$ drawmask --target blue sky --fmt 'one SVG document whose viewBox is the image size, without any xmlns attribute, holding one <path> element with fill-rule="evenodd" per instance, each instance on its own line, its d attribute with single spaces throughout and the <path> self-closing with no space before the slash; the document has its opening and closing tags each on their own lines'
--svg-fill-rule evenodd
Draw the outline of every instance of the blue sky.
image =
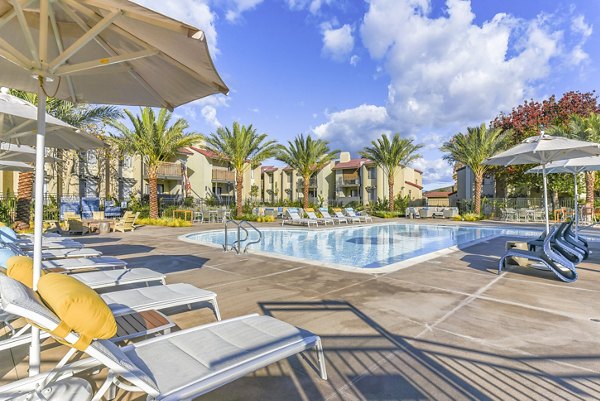
<svg viewBox="0 0 600 401">
<path fill-rule="evenodd" d="M 456 0 L 139 0 L 141 4 L 205 30 L 217 69 L 231 90 L 229 96 L 212 96 L 175 109 L 176 114 L 187 118 L 193 130 L 208 134 L 221 125 L 230 126 L 233 121 L 248 124 L 284 143 L 300 133 L 310 133 L 328 140 L 333 148 L 355 152 L 383 133 L 399 133 L 425 145 L 423 157 L 413 165 L 424 171 L 424 185 L 430 189 L 452 182 L 452 169 L 443 159 L 438 147 L 452 135 L 468 127 L 492 120 L 501 111 L 508 111 L 526 99 L 540 99 L 570 90 L 590 91 L 598 89 L 598 76 L 600 5 L 599 1 L 491 0 L 466 1 Z"/>
</svg>

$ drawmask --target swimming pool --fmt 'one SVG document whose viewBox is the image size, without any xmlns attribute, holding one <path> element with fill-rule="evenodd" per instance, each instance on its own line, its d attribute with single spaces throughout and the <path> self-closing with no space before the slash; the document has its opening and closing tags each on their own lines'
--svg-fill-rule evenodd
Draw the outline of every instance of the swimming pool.
<svg viewBox="0 0 600 401">
<path fill-rule="evenodd" d="M 283 229 L 270 228 L 262 229 L 263 239 L 261 243 L 250 246 L 250 251 L 337 268 L 375 272 L 389 271 L 398 269 L 474 243 L 502 235 L 519 236 L 528 236 L 539 235 L 539 231 L 532 232 L 528 230 L 503 228 L 408 224 L 391 223 L 365 226 L 342 226 L 330 229 L 314 230 L 289 228 Z M 190 242 L 220 246 L 224 243 L 224 230 L 186 234 L 179 239 Z M 234 230 L 229 230 L 229 244 L 233 242 L 236 236 Z M 257 238 L 258 234 L 252 233 L 250 239 Z"/>
</svg>

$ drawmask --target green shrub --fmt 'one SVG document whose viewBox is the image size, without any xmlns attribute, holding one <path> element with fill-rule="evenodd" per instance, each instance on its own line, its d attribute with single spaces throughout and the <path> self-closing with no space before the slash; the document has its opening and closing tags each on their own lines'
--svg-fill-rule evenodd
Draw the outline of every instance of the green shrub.
<svg viewBox="0 0 600 401">
<path fill-rule="evenodd" d="M 164 217 L 156 219 L 144 218 L 138 218 L 135 225 L 148 225 L 170 227 L 192 227 L 192 222 L 188 220 L 178 219 Z"/>
<path fill-rule="evenodd" d="M 406 216 L 404 211 L 387 211 L 375 210 L 370 212 L 372 215 L 381 218 L 395 218 L 402 217 Z"/>
<path fill-rule="evenodd" d="M 478 221 L 484 218 L 483 216 L 478 214 L 472 213 L 466 213 L 462 215 L 463 222 L 464 221 L 470 221 L 468 222 Z"/>
</svg>

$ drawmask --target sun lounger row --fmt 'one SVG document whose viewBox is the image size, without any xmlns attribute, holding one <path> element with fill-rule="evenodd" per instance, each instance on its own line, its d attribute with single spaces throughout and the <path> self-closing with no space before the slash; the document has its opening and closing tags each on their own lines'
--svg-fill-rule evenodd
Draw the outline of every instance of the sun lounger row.
<svg viewBox="0 0 600 401">
<path fill-rule="evenodd" d="M 327 379 L 320 337 L 271 317 L 253 315 L 221 321 L 215 293 L 186 284 L 164 285 L 164 275 L 158 280 L 162 285 L 109 292 L 99 295 L 115 319 L 140 312 L 194 304 L 211 305 L 219 322 L 162 335 L 120 348 L 114 342 L 121 338 L 95 339 L 83 349 L 91 358 L 67 363 L 87 337 L 72 329 L 65 333 L 62 327 L 64 321 L 24 284 L 0 273 L 0 299 L 2 307 L 0 313 L 24 318 L 42 329 L 45 337 L 52 336 L 73 347 L 54 370 L 0 387 L 0 400 L 43 393 L 47 400 L 77 399 L 84 400 L 99 399 L 116 388 L 147 393 L 149 400 L 173 400 L 190 399 L 204 394 L 260 368 L 306 350 L 316 349 L 320 376 Z M 68 279 L 96 288 L 129 283 L 125 278 L 143 280 L 144 269 L 137 268 L 132 270 L 102 270 L 68 275 Z M 71 375 L 86 370 L 103 368 L 107 371 L 106 381 L 94 392 L 88 381 Z M 29 334 L 25 326 L 9 342 L 0 342 L 0 349 L 6 349 L 29 342 Z M 49 270 L 63 269 L 67 265 L 59 259 L 44 262 Z M 65 259 L 71 262 L 69 272 L 80 270 L 74 261 L 80 260 L 85 264 L 86 259 Z M 22 251 L 15 242 L 0 251 Z M 111 266 L 106 260 L 98 266 Z M 68 296 L 57 291 L 56 297 Z M 94 314 L 90 311 L 89 315 L 92 320 Z"/>
<path fill-rule="evenodd" d="M 300 209 L 294 208 L 287 208 L 286 212 L 287 218 L 282 219 L 282 226 L 285 224 L 290 224 L 305 225 L 309 227 L 312 225 L 317 226 L 321 224 L 325 225 L 329 224 L 333 225 L 335 224 L 361 222 L 371 222 L 373 221 L 372 217 L 365 213 L 357 214 L 353 208 L 345 208 L 343 213 L 341 209 L 334 209 L 335 216 L 331 216 L 327 208 L 319 208 L 319 211 L 322 217 L 318 217 L 313 208 L 305 209 L 304 211 L 308 217 L 306 218 L 301 217 L 300 213 Z"/>
</svg>

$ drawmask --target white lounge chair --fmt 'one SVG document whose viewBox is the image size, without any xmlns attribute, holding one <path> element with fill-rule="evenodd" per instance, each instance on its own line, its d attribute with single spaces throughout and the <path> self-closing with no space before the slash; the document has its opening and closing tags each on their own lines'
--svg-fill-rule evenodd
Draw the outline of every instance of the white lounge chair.
<svg viewBox="0 0 600 401">
<path fill-rule="evenodd" d="M 312 209 L 307 209 L 305 212 L 310 220 L 315 220 L 319 223 L 326 225 L 329 223 L 334 224 L 334 220 L 330 218 L 326 218 L 325 216 L 321 218 L 317 217 L 315 213 Z"/>
<path fill-rule="evenodd" d="M 24 250 L 29 250 L 33 249 L 33 237 L 25 236 L 20 236 L 13 230 L 9 227 L 3 226 L 0 229 L 0 243 L 9 243 L 17 246 Z M 69 238 L 63 237 L 51 236 L 51 237 L 42 237 L 42 249 L 80 248 L 84 247 L 84 245 Z"/>
<path fill-rule="evenodd" d="M 146 393 L 149 400 L 162 401 L 189 400 L 209 392 L 259 369 L 299 353 L 312 349 L 317 351 L 318 363 L 321 379 L 327 379 L 324 357 L 320 338 L 314 334 L 268 316 L 250 315 L 183 330 L 149 339 L 120 348 L 109 340 L 94 340 L 84 351 L 92 358 L 64 366 L 76 352 L 73 347 L 59 364 L 55 371 L 38 377 L 38 392 L 43 394 L 48 385 L 57 384 L 63 379 L 62 370 L 75 370 L 82 365 L 88 369 L 96 364 L 108 368 L 106 379 L 98 388 L 95 398 L 99 399 L 114 386 L 129 391 L 140 391 Z M 0 292 L 2 296 L 2 306 L 11 313 L 27 318 L 46 332 L 53 332 L 59 325 L 60 319 L 41 302 L 30 289 L 7 277 L 0 277 Z M 19 383 L 7 385 L 13 393 L 19 391 L 19 385 L 30 386 L 36 378 L 28 378 Z M 79 334 L 70 331 L 62 340 L 69 344 L 75 344 L 79 339 Z M 7 391 L 2 386 L 0 394 Z M 85 387 L 81 382 L 78 387 Z"/>
<path fill-rule="evenodd" d="M 373 221 L 372 217 L 365 213 L 359 214 L 356 213 L 353 208 L 346 208 L 344 210 L 347 216 L 353 219 L 357 217 L 359 222 L 364 222 Z"/>
<path fill-rule="evenodd" d="M 340 211 L 342 210 L 335 210 L 334 212 L 337 218 L 345 218 L 351 222 L 353 223 L 356 222 L 361 222 L 361 219 L 357 216 L 354 217 L 345 215 Z"/>
<path fill-rule="evenodd" d="M 348 224 L 348 220 L 345 216 L 339 217 L 335 217 L 331 216 L 327 208 L 320 208 L 319 210 L 322 216 L 327 219 L 331 219 L 334 223 L 334 225 L 337 221 L 339 225 L 343 222 L 347 224 Z"/>
<path fill-rule="evenodd" d="M 42 261 L 42 268 L 49 270 L 65 270 L 69 272 L 74 272 L 88 270 L 111 269 L 122 269 L 127 268 L 127 262 L 114 257 L 101 256 L 103 257 L 85 258 L 72 258 L 48 260 Z"/>
<path fill-rule="evenodd" d="M 292 224 L 307 225 L 309 228 L 311 224 L 313 224 L 318 227 L 318 222 L 315 220 L 303 218 L 298 214 L 297 210 L 292 208 L 288 208 L 287 213 L 289 218 L 287 219 L 283 219 L 282 222 L 282 226 L 285 224 Z"/>
<path fill-rule="evenodd" d="M 137 288 L 106 293 L 100 295 L 109 307 L 115 317 L 124 316 L 136 312 L 157 311 L 175 307 L 200 303 L 207 303 L 211 305 L 216 318 L 220 321 L 221 317 L 215 293 L 207 290 L 201 289 L 189 284 L 177 283 L 157 286 Z M 10 338 L 0 341 L 0 351 L 29 343 L 31 338 L 28 325 L 18 329 Z M 5 278 L 11 281 L 16 281 L 0 273 L 0 282 Z M 4 306 L 4 293 L 0 291 L 0 297 Z M 13 313 L 3 306 L 4 312 Z"/>
</svg>

